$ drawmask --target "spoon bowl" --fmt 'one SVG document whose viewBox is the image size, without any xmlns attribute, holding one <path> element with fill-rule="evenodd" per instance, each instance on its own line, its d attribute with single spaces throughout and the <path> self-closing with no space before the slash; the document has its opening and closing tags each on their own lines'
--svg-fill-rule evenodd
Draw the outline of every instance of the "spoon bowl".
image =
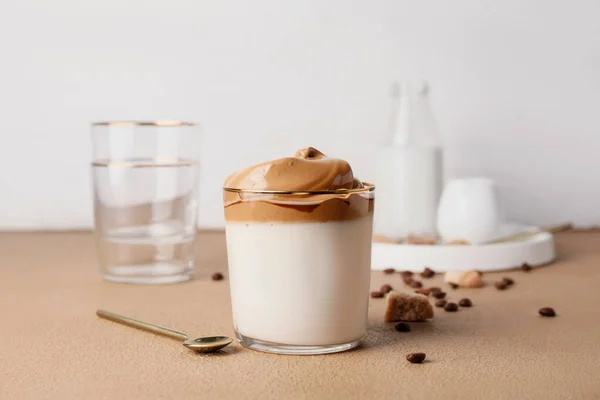
<svg viewBox="0 0 600 400">
<path fill-rule="evenodd" d="M 233 339 L 229 337 L 221 336 L 211 336 L 209 337 L 201 337 L 193 339 L 189 339 L 183 342 L 183 345 L 189 349 L 199 353 L 208 353 L 217 351 L 227 346 L 232 343 Z"/>
</svg>

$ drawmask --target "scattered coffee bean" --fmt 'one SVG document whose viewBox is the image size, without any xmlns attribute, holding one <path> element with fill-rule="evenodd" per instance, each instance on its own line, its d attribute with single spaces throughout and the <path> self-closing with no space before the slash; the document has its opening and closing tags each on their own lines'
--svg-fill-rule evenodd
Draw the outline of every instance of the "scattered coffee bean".
<svg viewBox="0 0 600 400">
<path fill-rule="evenodd" d="M 217 281 L 223 280 L 224 278 L 223 274 L 218 272 L 212 275 L 212 280 Z"/>
<path fill-rule="evenodd" d="M 411 329 L 410 325 L 406 323 L 401 322 L 396 324 L 395 323 L 394 329 L 399 332 L 410 332 L 411 330 Z"/>
<path fill-rule="evenodd" d="M 395 273 L 395 269 L 393 268 L 387 268 L 382 271 L 386 274 L 390 274 Z"/>
<path fill-rule="evenodd" d="M 442 299 L 443 300 L 438 300 L 435 302 L 435 306 L 440 308 L 445 306 L 447 303 L 447 301 Z"/>
<path fill-rule="evenodd" d="M 556 315 L 556 313 L 554 309 L 549 307 L 546 307 L 539 309 L 539 313 L 541 316 L 548 317 L 555 317 Z"/>
<path fill-rule="evenodd" d="M 447 303 L 444 307 L 445 311 L 450 312 L 456 312 L 458 309 L 458 305 L 455 303 L 449 302 L 451 303 Z"/>
<path fill-rule="evenodd" d="M 380 298 L 384 297 L 384 293 L 383 293 L 380 291 L 372 291 L 370 295 L 371 295 L 371 298 Z"/>
<path fill-rule="evenodd" d="M 422 288 L 423 285 L 422 284 L 420 281 L 417 281 L 413 280 L 410 284 L 411 287 L 414 288 L 419 289 L 417 288 Z"/>
<path fill-rule="evenodd" d="M 459 300 L 458 305 L 462 307 L 470 307 L 472 306 L 472 302 L 471 300 L 467 298 L 464 298 Z"/>
<path fill-rule="evenodd" d="M 502 284 L 503 282 L 506 286 L 510 286 L 514 284 L 514 280 L 510 278 L 506 277 L 505 276 L 502 280 Z"/>
<path fill-rule="evenodd" d="M 403 277 L 412 277 L 413 273 L 414 272 L 410 271 L 405 270 L 400 272 Z"/>
<path fill-rule="evenodd" d="M 504 282 L 497 282 L 494 284 L 497 289 L 500 290 L 504 290 L 508 287 L 507 286 Z"/>
<path fill-rule="evenodd" d="M 434 276 L 435 276 L 435 272 L 431 269 L 427 267 L 426 267 L 422 273 L 420 275 L 424 278 L 430 278 Z"/>
<path fill-rule="evenodd" d="M 525 263 L 521 266 L 521 270 L 525 272 L 527 272 L 531 271 L 532 267 L 529 264 Z"/>
<path fill-rule="evenodd" d="M 406 359 L 411 363 L 421 363 L 425 360 L 426 356 L 426 354 L 424 353 L 411 353 L 406 356 Z"/>
<path fill-rule="evenodd" d="M 437 298 L 438 299 L 442 299 L 446 297 L 446 293 L 441 291 L 439 292 L 435 292 L 433 293 L 433 297 Z"/>
<path fill-rule="evenodd" d="M 456 289 L 460 286 L 459 285 L 454 283 L 449 283 L 449 286 L 453 289 L 455 290 Z"/>
<path fill-rule="evenodd" d="M 410 286 L 414 280 L 413 279 L 412 277 L 403 277 L 403 281 L 406 285 Z"/>
<path fill-rule="evenodd" d="M 430 292 L 433 293 L 437 292 L 441 292 L 441 289 L 438 287 L 433 287 L 429 288 Z"/>
<path fill-rule="evenodd" d="M 431 293 L 429 289 L 418 289 L 414 291 L 416 292 L 414 293 L 422 294 L 426 296 L 429 296 L 430 292 Z"/>
<path fill-rule="evenodd" d="M 393 290 L 392 286 L 391 286 L 388 284 L 383 284 L 385 285 L 381 286 L 380 291 L 381 292 L 384 294 L 386 294 Z"/>
</svg>

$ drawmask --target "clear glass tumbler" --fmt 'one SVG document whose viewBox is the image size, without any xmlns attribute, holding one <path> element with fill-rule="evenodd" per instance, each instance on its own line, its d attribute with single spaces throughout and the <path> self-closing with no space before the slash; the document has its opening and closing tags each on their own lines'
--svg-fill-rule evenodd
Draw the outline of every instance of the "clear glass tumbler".
<svg viewBox="0 0 600 400">
<path fill-rule="evenodd" d="M 374 185 L 359 189 L 301 192 L 267 191 L 224 188 L 224 200 L 230 287 L 235 333 L 238 340 L 243 346 L 260 351 L 283 354 L 321 354 L 338 352 L 354 348 L 366 334 L 370 278 L 372 229 L 374 202 Z"/>
<path fill-rule="evenodd" d="M 194 244 L 197 216 L 197 191 L 199 176 L 200 126 L 194 123 L 171 121 L 137 122 L 122 121 L 118 122 L 98 122 L 92 124 L 93 161 L 92 166 L 94 201 L 95 235 L 97 241 L 100 272 L 105 280 L 116 282 L 145 284 L 172 283 L 189 280 L 194 272 Z"/>
</svg>

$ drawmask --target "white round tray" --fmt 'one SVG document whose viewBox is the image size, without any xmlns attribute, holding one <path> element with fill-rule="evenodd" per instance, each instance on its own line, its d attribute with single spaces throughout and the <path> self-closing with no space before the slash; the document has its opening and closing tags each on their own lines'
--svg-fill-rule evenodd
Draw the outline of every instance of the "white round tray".
<svg viewBox="0 0 600 400">
<path fill-rule="evenodd" d="M 380 243 L 374 242 L 372 248 L 372 270 L 382 270 L 386 268 L 394 268 L 398 270 L 422 271 L 426 266 L 438 272 L 452 270 L 474 270 L 487 271 L 504 270 L 518 267 L 525 263 L 533 267 L 542 265 L 552 262 L 556 256 L 553 236 L 548 233 L 540 233 L 534 236 L 519 241 L 485 245 L 415 245 Z M 540 228 L 513 223 L 504 227 L 503 232 L 512 232 L 533 231 Z"/>
</svg>

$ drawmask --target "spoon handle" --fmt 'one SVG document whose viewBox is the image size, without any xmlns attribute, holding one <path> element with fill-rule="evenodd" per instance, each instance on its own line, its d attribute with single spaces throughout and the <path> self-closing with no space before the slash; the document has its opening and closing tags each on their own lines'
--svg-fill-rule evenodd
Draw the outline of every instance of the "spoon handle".
<svg viewBox="0 0 600 400">
<path fill-rule="evenodd" d="M 160 326 L 148 323 L 131 318 L 112 313 L 104 310 L 97 310 L 96 314 L 99 317 L 105 319 L 128 326 L 151 332 L 157 334 L 165 336 L 182 341 L 188 340 L 188 336 L 184 333 Z"/>
<path fill-rule="evenodd" d="M 501 238 L 491 240 L 484 243 L 485 244 L 492 244 L 501 243 L 520 240 L 533 236 L 543 232 L 555 233 L 572 229 L 573 225 L 569 222 L 546 227 L 543 227 L 538 230 L 530 232 L 523 232 L 515 234 Z"/>
</svg>

